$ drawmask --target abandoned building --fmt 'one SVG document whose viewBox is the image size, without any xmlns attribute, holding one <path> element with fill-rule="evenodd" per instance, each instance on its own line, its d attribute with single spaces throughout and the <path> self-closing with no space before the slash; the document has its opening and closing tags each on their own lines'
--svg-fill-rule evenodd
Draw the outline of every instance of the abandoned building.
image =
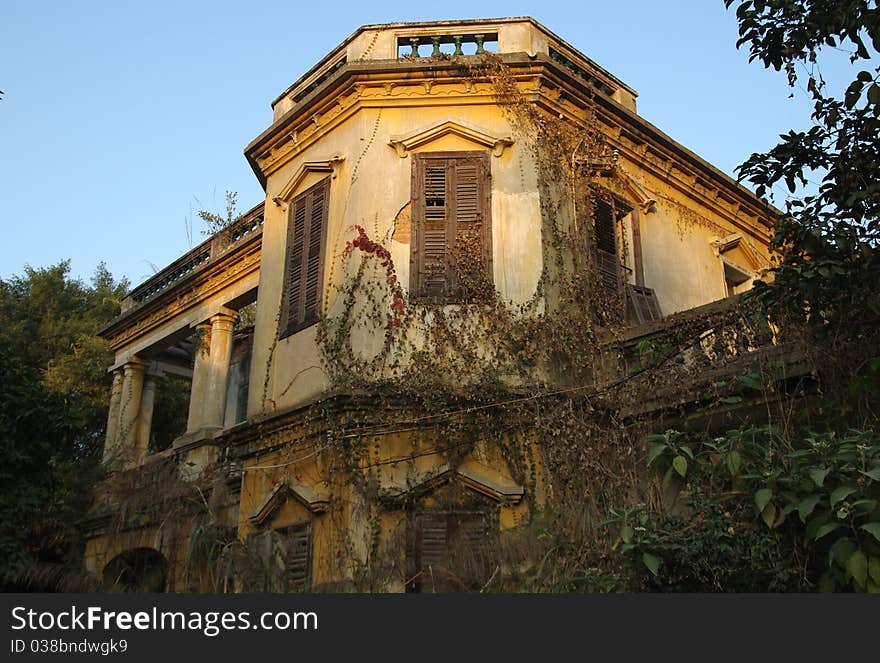
<svg viewBox="0 0 880 663">
<path fill-rule="evenodd" d="M 519 526 L 552 489 L 539 460 L 529 460 L 531 481 L 513 469 L 505 451 L 480 439 L 484 419 L 449 425 L 449 403 L 432 410 L 427 398 L 406 400 L 393 385 L 425 378 L 428 391 L 447 378 L 449 394 L 490 374 L 508 400 L 614 382 L 632 372 L 635 346 L 706 311 L 726 311 L 770 264 L 771 211 L 760 199 L 638 115 L 637 92 L 530 17 L 362 26 L 275 99 L 271 124 L 245 148 L 245 155 L 265 191 L 265 201 L 128 293 L 121 315 L 100 332 L 116 352 L 104 459 L 111 471 L 87 527 L 86 567 L 107 586 L 170 591 L 464 589 L 487 579 L 478 541 Z M 484 316 L 505 316 L 504 342 L 514 339 L 516 325 L 541 324 L 567 305 L 580 306 L 572 291 L 585 282 L 602 294 L 603 310 L 579 310 L 593 340 L 589 376 L 538 356 L 543 342 L 498 348 Z M 439 572 L 456 556 L 471 557 L 470 570 L 450 579 Z M 465 393 L 455 412 L 485 412 L 488 396 L 471 410 Z M 261 581 L 245 569 L 248 555 L 263 563 Z M 630 404 L 632 413 L 659 407 L 655 397 Z M 542 439 L 525 431 L 515 434 L 538 449 Z M 466 338 L 441 343 L 433 328 Z M 454 436 L 469 435 L 469 443 L 450 452 Z"/>
</svg>

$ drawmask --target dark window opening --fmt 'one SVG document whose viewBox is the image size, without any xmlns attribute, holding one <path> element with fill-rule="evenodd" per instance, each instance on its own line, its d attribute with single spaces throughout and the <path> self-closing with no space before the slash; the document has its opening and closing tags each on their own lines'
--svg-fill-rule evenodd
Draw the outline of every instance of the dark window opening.
<svg viewBox="0 0 880 663">
<path fill-rule="evenodd" d="M 751 285 L 752 275 L 744 270 L 739 268 L 725 260 L 724 263 L 724 271 L 726 291 L 728 296 L 739 294 L 749 289 Z"/>
<path fill-rule="evenodd" d="M 170 448 L 174 440 L 185 433 L 187 426 L 192 383 L 191 378 L 167 374 L 162 377 L 150 378 L 155 380 L 155 398 L 149 440 L 149 453 L 156 453 Z"/>
</svg>

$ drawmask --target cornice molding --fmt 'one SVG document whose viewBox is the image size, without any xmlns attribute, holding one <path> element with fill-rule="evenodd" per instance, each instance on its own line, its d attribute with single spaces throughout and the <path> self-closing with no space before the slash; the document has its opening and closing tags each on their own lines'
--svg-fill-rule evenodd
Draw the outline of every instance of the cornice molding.
<svg viewBox="0 0 880 663">
<path fill-rule="evenodd" d="M 642 169 L 671 184 L 699 203 L 718 210 L 721 215 L 748 232 L 766 236 L 772 218 L 777 211 L 713 166 L 667 136 L 644 119 L 609 98 L 591 93 L 582 82 L 567 74 L 558 63 L 542 57 L 523 60 L 524 54 L 504 54 L 503 61 L 511 66 L 526 98 L 553 113 L 580 124 L 587 120 L 586 106 L 592 98 L 597 105 L 596 113 L 614 144 Z M 261 181 L 316 142 L 342 122 L 361 110 L 395 106 L 415 108 L 426 103 L 437 106 L 498 104 L 498 99 L 491 87 L 480 81 L 459 92 L 453 88 L 462 83 L 461 72 L 436 63 L 377 63 L 347 65 L 312 98 L 287 113 L 249 145 L 244 152 Z M 392 145 L 399 153 L 409 151 L 405 144 Z M 693 185 L 703 181 L 710 188 L 703 192 Z M 416 136 L 408 135 L 394 138 L 399 143 Z M 430 91 L 425 89 L 425 81 L 431 81 Z M 404 86 L 408 90 L 403 97 L 399 92 Z"/>
<path fill-rule="evenodd" d="M 129 310 L 101 330 L 101 336 L 108 341 L 115 352 L 159 328 L 170 320 L 201 304 L 217 293 L 259 271 L 261 259 L 261 242 L 250 242 L 225 255 L 215 263 L 207 264 L 204 270 L 185 279 L 164 291 L 138 308 Z"/>
</svg>

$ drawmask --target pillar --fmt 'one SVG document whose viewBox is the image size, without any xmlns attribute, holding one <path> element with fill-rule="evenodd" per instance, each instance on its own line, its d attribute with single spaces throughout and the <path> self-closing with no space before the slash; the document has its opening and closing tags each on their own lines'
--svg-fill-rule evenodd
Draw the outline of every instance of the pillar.
<svg viewBox="0 0 880 663">
<path fill-rule="evenodd" d="M 121 368 L 113 369 L 113 379 L 111 388 L 109 410 L 106 431 L 106 436 L 104 448 L 103 461 L 106 462 L 114 455 L 118 444 L 118 435 L 121 403 L 124 377 L 124 373 Z"/>
<path fill-rule="evenodd" d="M 211 323 L 200 323 L 196 329 L 196 341 L 194 353 L 194 362 L 186 434 L 193 433 L 204 426 L 204 398 L 205 384 L 210 362 Z"/>
<path fill-rule="evenodd" d="M 187 433 L 191 433 L 203 428 L 222 428 L 224 424 L 226 403 L 226 392 L 232 348 L 233 329 L 238 315 L 232 311 L 224 311 L 211 317 L 208 329 L 203 332 L 200 346 L 195 358 Z"/>
<path fill-rule="evenodd" d="M 148 363 L 138 358 L 134 357 L 123 366 L 123 379 L 120 408 L 119 425 L 117 435 L 119 451 L 128 458 L 135 453 L 140 425 L 140 414 L 145 372 Z"/>
<path fill-rule="evenodd" d="M 134 460 L 139 461 L 143 460 L 149 454 L 149 445 L 155 399 L 156 387 L 156 378 L 152 375 L 147 375 L 144 381 L 141 398 L 137 432 L 134 450 Z"/>
</svg>

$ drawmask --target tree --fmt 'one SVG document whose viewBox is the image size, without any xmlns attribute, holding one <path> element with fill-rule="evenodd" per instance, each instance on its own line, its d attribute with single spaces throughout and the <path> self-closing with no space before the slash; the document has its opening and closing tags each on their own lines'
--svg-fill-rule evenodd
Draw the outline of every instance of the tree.
<svg viewBox="0 0 880 663">
<path fill-rule="evenodd" d="M 672 476 L 683 478 L 687 510 L 656 515 L 630 508 L 614 510 L 611 521 L 619 526 L 617 547 L 631 557 L 646 579 L 645 586 L 664 591 L 802 591 L 806 589 L 880 592 L 880 450 L 877 409 L 880 398 L 880 179 L 880 66 L 880 11 L 877 0 L 724 0 L 726 7 L 736 6 L 740 37 L 736 46 L 748 46 L 750 59 L 786 73 L 790 88 L 802 87 L 812 100 L 811 129 L 786 132 L 768 152 L 752 154 L 737 170 L 764 197 L 776 184 L 784 184 L 791 195 L 777 221 L 773 242 L 781 257 L 770 281 L 757 284 L 755 293 L 786 345 L 813 368 L 807 384 L 789 385 L 763 369 L 736 379 L 761 389 L 770 412 L 771 398 L 793 396 L 789 406 L 798 415 L 721 434 L 670 431 L 649 436 L 648 467 L 667 487 Z M 820 69 L 829 49 L 846 51 L 852 66 L 852 79 L 837 96 Z M 813 192 L 811 179 L 821 178 Z"/>
<path fill-rule="evenodd" d="M 791 88 L 803 84 L 813 103 L 812 126 L 808 131 L 791 131 L 781 136 L 780 142 L 766 153 L 752 155 L 738 169 L 739 175 L 753 183 L 759 196 L 764 196 L 774 184 L 784 183 L 793 194 L 816 174 L 822 176 L 816 193 L 801 194 L 786 202 L 786 215 L 778 220 L 774 242 L 784 258 L 775 271 L 774 285 L 763 292 L 773 307 L 784 303 L 789 313 L 805 316 L 817 331 L 839 331 L 854 323 L 859 330 L 875 327 L 880 315 L 880 174 L 880 69 L 876 64 L 880 48 L 880 11 L 876 0 L 724 0 L 728 8 L 735 4 L 740 36 L 737 46 L 748 45 L 751 60 L 759 60 L 767 67 L 786 71 Z M 841 98 L 834 96 L 822 74 L 821 63 L 830 48 L 848 52 L 854 75 Z"/>
<path fill-rule="evenodd" d="M 96 336 L 97 330 L 119 313 L 119 303 L 129 284 L 115 281 L 103 265 L 98 266 L 90 285 L 69 277 L 69 261 L 44 269 L 25 268 L 25 276 L 0 281 L 0 404 L 0 442 L 4 461 L 0 465 L 0 567 L 6 584 L 27 569 L 42 564 L 74 564 L 82 560 L 77 525 L 88 507 L 91 486 L 100 474 L 101 449 L 106 423 L 109 380 L 106 370 L 113 357 L 105 342 Z"/>
</svg>

